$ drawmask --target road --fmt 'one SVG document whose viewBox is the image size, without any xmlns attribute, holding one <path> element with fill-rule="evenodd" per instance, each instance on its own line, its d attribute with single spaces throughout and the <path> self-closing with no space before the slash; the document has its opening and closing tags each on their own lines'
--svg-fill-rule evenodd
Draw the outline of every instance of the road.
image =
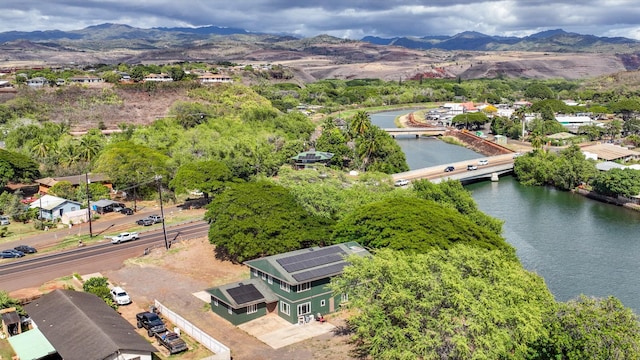
<svg viewBox="0 0 640 360">
<path fill-rule="evenodd" d="M 105 239 L 105 242 L 56 253 L 29 255 L 19 259 L 13 259 L 5 261 L 0 264 L 0 289 L 10 292 L 16 290 L 31 287 L 37 287 L 48 281 L 75 273 L 86 274 L 108 270 L 112 270 L 120 268 L 126 259 L 144 254 L 145 249 L 152 247 L 165 247 L 165 242 L 162 228 L 151 231 L 140 233 L 140 239 L 133 241 L 115 245 Z M 166 228 L 168 241 L 207 236 L 209 226 L 206 222 L 200 220 Z"/>
<path fill-rule="evenodd" d="M 428 179 L 430 180 L 445 177 L 447 177 L 458 174 L 467 174 L 467 165 L 472 164 L 477 165 L 480 170 L 480 168 L 503 165 L 513 164 L 513 154 L 506 154 L 495 156 L 468 160 L 420 169 L 413 170 L 401 173 L 395 174 L 393 176 L 394 181 L 400 179 L 414 180 L 423 179 Z M 449 166 L 454 166 L 456 170 L 449 172 L 444 172 L 444 169 Z M 478 162 L 483 159 L 489 160 L 487 165 L 478 165 Z"/>
</svg>

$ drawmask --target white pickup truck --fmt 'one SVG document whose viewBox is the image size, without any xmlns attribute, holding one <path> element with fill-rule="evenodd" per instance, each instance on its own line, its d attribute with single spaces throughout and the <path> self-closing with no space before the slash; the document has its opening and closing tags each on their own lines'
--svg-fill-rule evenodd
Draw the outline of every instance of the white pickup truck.
<svg viewBox="0 0 640 360">
<path fill-rule="evenodd" d="M 140 237 L 139 236 L 137 232 L 124 232 L 112 237 L 111 238 L 111 243 L 113 244 L 117 244 L 128 241 L 136 240 Z"/>
</svg>

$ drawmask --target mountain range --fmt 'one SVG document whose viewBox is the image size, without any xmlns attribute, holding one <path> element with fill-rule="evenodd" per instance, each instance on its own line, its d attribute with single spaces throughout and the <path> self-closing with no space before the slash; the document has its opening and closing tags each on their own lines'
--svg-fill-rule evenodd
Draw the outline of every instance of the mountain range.
<svg viewBox="0 0 640 360">
<path fill-rule="evenodd" d="M 106 49 L 124 46 L 128 41 L 133 48 L 162 48 L 168 46 L 190 46 L 227 36 L 237 40 L 245 36 L 262 39 L 269 38 L 271 43 L 297 39 L 291 35 L 255 33 L 239 28 L 232 28 L 213 26 L 191 28 L 183 27 L 162 27 L 145 29 L 119 24 L 106 23 L 72 31 L 62 31 L 58 30 L 23 32 L 13 31 L 0 33 L 0 43 L 20 41 L 43 42 L 54 42 L 67 45 L 87 46 L 96 50 L 97 42 Z M 560 52 L 634 52 L 640 49 L 640 41 L 622 37 L 602 37 L 567 32 L 559 29 L 540 32 L 524 37 L 515 37 L 493 36 L 471 31 L 464 32 L 450 36 L 436 36 L 384 38 L 366 35 L 361 41 L 373 44 L 387 46 L 398 46 L 407 48 L 424 50 L 429 49 L 478 51 L 537 51 Z"/>
</svg>

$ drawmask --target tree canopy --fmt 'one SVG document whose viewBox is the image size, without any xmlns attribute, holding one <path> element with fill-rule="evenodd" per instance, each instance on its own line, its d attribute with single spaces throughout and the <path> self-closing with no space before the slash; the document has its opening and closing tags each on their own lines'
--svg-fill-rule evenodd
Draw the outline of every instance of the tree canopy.
<svg viewBox="0 0 640 360">
<path fill-rule="evenodd" d="M 328 244 L 332 223 L 328 218 L 309 215 L 296 201 L 286 188 L 262 180 L 253 182 L 234 184 L 212 200 L 204 217 L 211 223 L 208 240 L 215 245 L 218 256 L 237 262 L 241 262 L 257 257 L 277 254 L 312 246 Z"/>
<path fill-rule="evenodd" d="M 178 193 L 182 193 L 194 190 L 201 190 L 207 199 L 211 194 L 220 192 L 224 189 L 225 183 L 232 179 L 232 174 L 229 168 L 223 163 L 219 161 L 212 160 L 208 161 L 193 162 L 182 165 L 178 170 L 173 178 L 168 185 Z"/>
<path fill-rule="evenodd" d="M 501 252 L 462 246 L 455 246 L 448 250 L 433 250 L 423 254 L 409 254 L 386 249 L 377 251 L 372 258 L 349 257 L 351 265 L 345 268 L 343 274 L 332 281 L 332 288 L 335 292 L 348 294 L 347 308 L 351 310 L 348 325 L 352 331 L 352 340 L 359 355 L 377 359 L 526 359 L 534 352 L 533 344 L 547 338 L 543 323 L 555 308 L 554 300 L 541 277 L 524 270 L 518 262 Z"/>
<path fill-rule="evenodd" d="M 396 197 L 386 199 L 373 203 L 361 206 L 343 218 L 336 224 L 333 237 L 335 243 L 356 241 L 368 248 L 386 248 L 424 253 L 436 248 L 448 249 L 457 244 L 462 244 L 489 249 L 499 249 L 515 255 L 512 247 L 498 234 L 476 224 L 456 210 L 439 204 L 433 201 L 407 197 Z"/>
</svg>

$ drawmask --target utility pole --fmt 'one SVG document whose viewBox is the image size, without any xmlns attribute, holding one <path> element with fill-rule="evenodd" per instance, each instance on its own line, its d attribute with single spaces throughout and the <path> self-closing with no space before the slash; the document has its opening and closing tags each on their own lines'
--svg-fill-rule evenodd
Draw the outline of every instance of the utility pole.
<svg viewBox="0 0 640 360">
<path fill-rule="evenodd" d="M 162 222 L 163 233 L 165 244 L 166 249 L 168 250 L 169 248 L 169 243 L 168 243 L 166 230 L 165 223 L 165 218 L 163 208 L 163 203 L 161 187 L 160 180 L 162 177 L 156 174 L 155 179 L 156 181 L 159 194 L 160 206 Z"/>
<path fill-rule="evenodd" d="M 86 184 L 87 200 L 88 218 L 90 234 L 90 238 L 92 238 L 92 218 L 90 200 L 90 189 L 89 187 L 90 181 L 88 177 L 88 173 L 85 173 Z"/>
</svg>

